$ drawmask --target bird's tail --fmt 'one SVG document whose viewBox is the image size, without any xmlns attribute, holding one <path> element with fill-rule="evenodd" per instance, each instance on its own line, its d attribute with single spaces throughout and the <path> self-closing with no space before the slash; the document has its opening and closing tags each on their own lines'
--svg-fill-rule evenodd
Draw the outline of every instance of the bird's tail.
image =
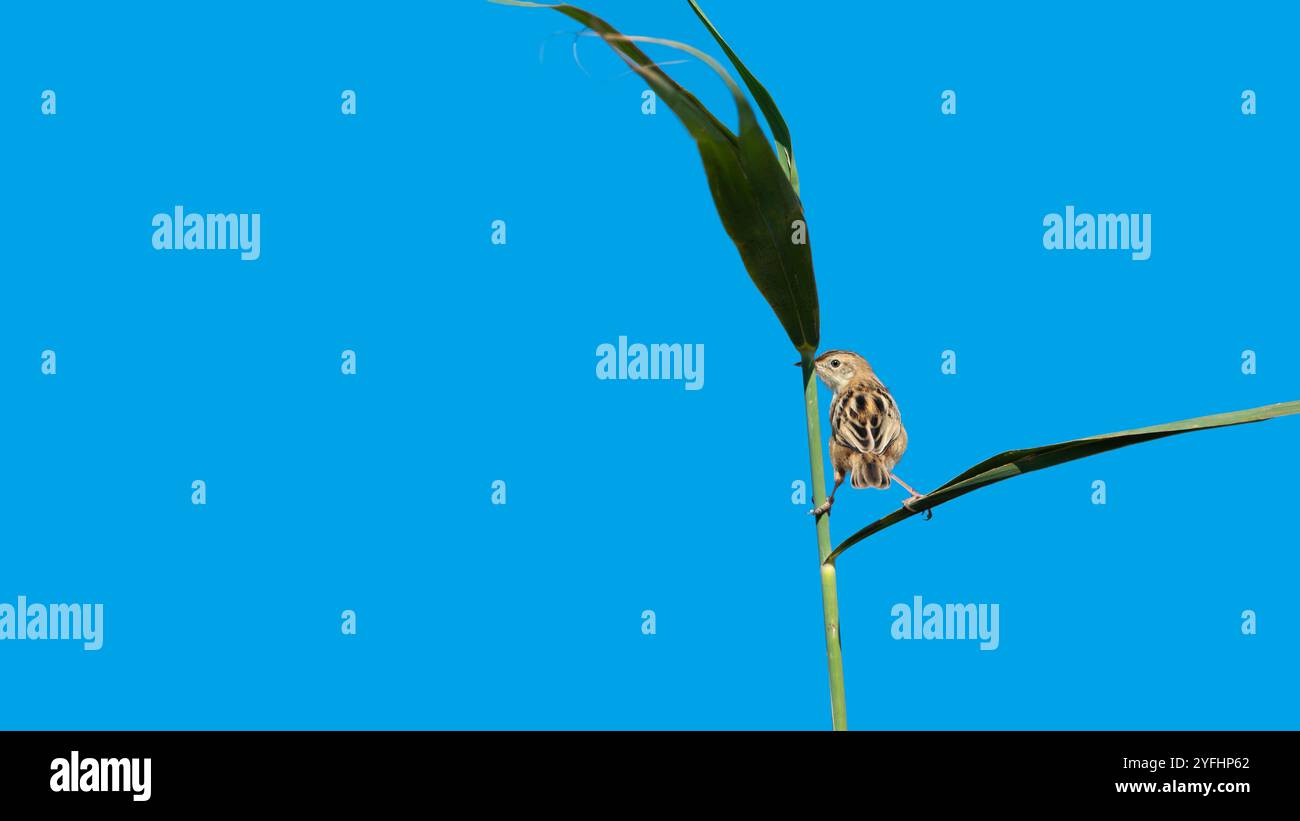
<svg viewBox="0 0 1300 821">
<path fill-rule="evenodd" d="M 888 488 L 891 483 L 890 472 L 878 460 L 867 457 L 861 457 L 854 460 L 851 475 L 851 485 L 855 488 Z"/>
</svg>

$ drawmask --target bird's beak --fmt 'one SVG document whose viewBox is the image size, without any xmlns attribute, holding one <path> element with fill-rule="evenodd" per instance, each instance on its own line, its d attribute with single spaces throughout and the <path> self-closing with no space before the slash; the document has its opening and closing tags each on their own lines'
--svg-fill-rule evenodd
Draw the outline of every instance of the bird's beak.
<svg viewBox="0 0 1300 821">
<path fill-rule="evenodd" d="M 802 361 L 796 361 L 796 362 L 792 364 L 797 367 L 801 366 L 803 364 Z"/>
</svg>

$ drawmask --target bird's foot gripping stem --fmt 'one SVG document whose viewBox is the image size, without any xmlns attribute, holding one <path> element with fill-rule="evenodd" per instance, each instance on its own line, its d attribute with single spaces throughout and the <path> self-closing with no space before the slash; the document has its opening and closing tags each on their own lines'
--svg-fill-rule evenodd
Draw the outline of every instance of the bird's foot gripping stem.
<svg viewBox="0 0 1300 821">
<path fill-rule="evenodd" d="M 810 510 L 808 513 L 815 517 L 819 517 L 824 514 L 828 514 L 830 511 L 834 501 L 834 496 L 829 496 L 827 500 L 820 505 Z"/>
<path fill-rule="evenodd" d="M 925 496 L 915 494 L 903 501 L 902 505 L 910 511 L 917 513 L 921 512 L 915 508 L 914 505 L 917 501 L 924 500 Z M 932 518 L 932 509 L 928 508 L 925 511 L 927 521 Z"/>
</svg>

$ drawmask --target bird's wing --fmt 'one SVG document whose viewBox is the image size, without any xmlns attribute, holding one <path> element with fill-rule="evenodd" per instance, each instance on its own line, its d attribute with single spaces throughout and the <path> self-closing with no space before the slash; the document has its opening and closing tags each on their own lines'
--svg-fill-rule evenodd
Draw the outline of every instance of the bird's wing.
<svg viewBox="0 0 1300 821">
<path fill-rule="evenodd" d="M 841 445 L 863 453 L 882 454 L 902 432 L 901 417 L 896 404 L 886 388 L 878 382 L 864 382 L 850 385 L 836 395 L 831 405 L 830 422 L 834 437 Z"/>
</svg>

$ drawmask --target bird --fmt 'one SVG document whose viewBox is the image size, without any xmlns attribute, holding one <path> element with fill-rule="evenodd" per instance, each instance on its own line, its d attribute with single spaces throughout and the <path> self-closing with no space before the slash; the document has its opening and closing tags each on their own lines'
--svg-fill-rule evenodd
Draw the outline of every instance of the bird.
<svg viewBox="0 0 1300 821">
<path fill-rule="evenodd" d="M 818 376 L 834 393 L 830 407 L 829 419 L 831 431 L 829 446 L 834 473 L 834 488 L 825 502 L 808 512 L 817 517 L 830 511 L 837 490 L 847 475 L 853 488 L 888 488 L 894 480 L 911 495 L 902 504 L 910 510 L 912 503 L 923 497 L 893 473 L 893 469 L 906 451 L 908 439 L 897 403 L 864 357 L 847 350 L 830 350 L 815 358 L 814 369 Z"/>
</svg>

